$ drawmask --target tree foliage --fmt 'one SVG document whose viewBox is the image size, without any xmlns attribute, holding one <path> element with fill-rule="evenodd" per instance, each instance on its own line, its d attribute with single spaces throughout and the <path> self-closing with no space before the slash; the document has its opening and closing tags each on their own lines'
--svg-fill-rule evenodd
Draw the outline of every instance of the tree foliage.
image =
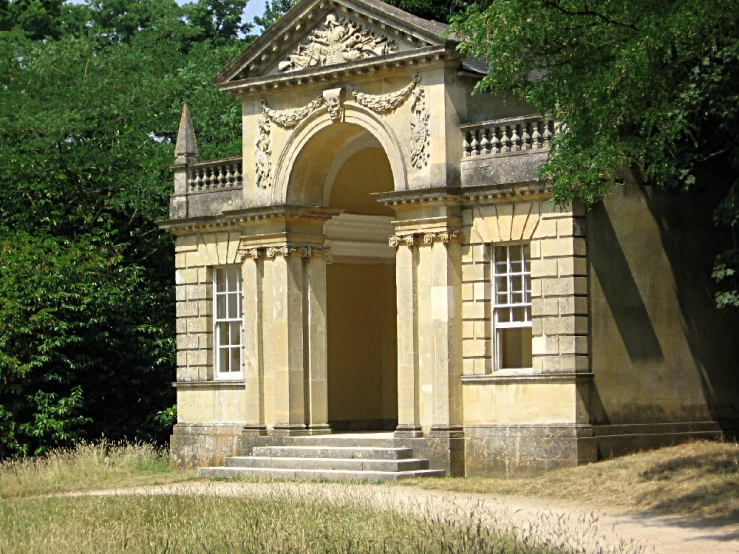
<svg viewBox="0 0 739 554">
<path fill-rule="evenodd" d="M 558 118 L 563 123 L 547 163 L 541 168 L 541 176 L 553 182 L 555 199 L 562 203 L 575 199 L 590 205 L 604 197 L 626 168 L 645 183 L 672 189 L 723 187 L 727 194 L 715 214 L 716 223 L 727 228 L 734 238 L 734 248 L 718 258 L 714 275 L 722 287 L 716 299 L 719 306 L 739 306 L 739 252 L 737 248 L 739 222 L 739 1 L 726 0 L 494 0 L 461 2 L 461 8 L 452 19 L 452 29 L 465 39 L 462 50 L 487 61 L 490 71 L 477 88 L 512 96 Z"/>
<path fill-rule="evenodd" d="M 20 1 L 0 4 L 0 14 L 14 14 L 0 34 L 0 157 L 0 327 L 0 456 L 40 453 L 46 448 L 104 434 L 110 438 L 164 439 L 167 433 L 161 413 L 170 414 L 174 398 L 170 383 L 174 377 L 174 271 L 172 238 L 156 229 L 154 221 L 165 218 L 173 180 L 168 169 L 174 158 L 174 142 L 183 102 L 188 102 L 195 117 L 201 154 L 208 159 L 240 154 L 240 106 L 213 86 L 209 79 L 246 44 L 236 37 L 247 29 L 240 22 L 245 1 L 204 0 L 180 7 L 174 0 L 93 0 L 81 6 L 48 1 L 44 26 L 33 25 L 42 18 L 19 17 L 37 3 Z"/>
</svg>

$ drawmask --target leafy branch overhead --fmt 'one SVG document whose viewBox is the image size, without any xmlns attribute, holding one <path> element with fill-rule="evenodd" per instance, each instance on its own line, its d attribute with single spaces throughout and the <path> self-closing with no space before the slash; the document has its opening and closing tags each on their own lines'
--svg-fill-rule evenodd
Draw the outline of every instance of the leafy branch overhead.
<svg viewBox="0 0 739 554">
<path fill-rule="evenodd" d="M 528 103 L 562 121 L 563 130 L 555 139 L 551 155 L 539 174 L 553 183 L 556 202 L 565 203 L 575 199 L 590 205 L 602 199 L 612 187 L 626 178 L 668 189 L 716 189 L 723 198 L 715 213 L 716 223 L 727 229 L 729 250 L 717 260 L 715 275 L 721 287 L 716 299 L 719 306 L 739 306 L 737 265 L 739 170 L 739 3 L 734 0 L 686 0 L 678 2 L 662 0 L 494 0 L 487 2 L 460 2 L 451 28 L 464 39 L 462 50 L 486 61 L 491 72 L 478 84 L 478 90 L 490 90 Z"/>
<path fill-rule="evenodd" d="M 175 359 L 175 307 L 173 246 L 171 237 L 159 231 L 153 221 L 167 218 L 174 144 L 182 103 L 187 101 L 197 115 L 199 141 L 203 155 L 216 158 L 240 153 L 240 105 L 209 82 L 213 74 L 243 47 L 247 28 L 241 21 L 246 0 L 209 0 L 180 6 L 173 0 L 105 0 L 73 5 L 56 2 L 0 2 L 0 91 L 0 281 L 0 456 L 41 453 L 49 447 L 101 436 L 165 440 L 171 424 Z"/>
</svg>

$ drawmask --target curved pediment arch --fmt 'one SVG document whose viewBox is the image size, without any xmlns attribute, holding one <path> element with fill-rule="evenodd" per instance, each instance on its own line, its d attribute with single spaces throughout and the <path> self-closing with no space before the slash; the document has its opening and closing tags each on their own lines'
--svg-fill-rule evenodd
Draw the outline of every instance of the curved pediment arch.
<svg viewBox="0 0 739 554">
<path fill-rule="evenodd" d="M 395 191 L 405 190 L 407 186 L 407 169 L 401 146 L 393 131 L 375 114 L 359 106 L 348 104 L 344 105 L 344 122 L 335 123 L 327 112 L 319 112 L 309 117 L 296 127 L 286 144 L 276 164 L 272 200 L 273 204 L 294 203 L 320 205 L 324 204 L 324 191 L 331 162 L 344 146 L 364 131 L 370 133 L 377 141 L 387 156 L 393 176 L 393 187 Z M 306 148 L 315 152 L 308 152 L 308 159 L 315 158 L 321 151 L 321 157 L 326 159 L 325 172 L 321 172 L 321 178 L 315 179 L 316 175 L 300 172 L 302 178 L 298 179 L 294 170 L 300 155 L 306 152 Z"/>
</svg>

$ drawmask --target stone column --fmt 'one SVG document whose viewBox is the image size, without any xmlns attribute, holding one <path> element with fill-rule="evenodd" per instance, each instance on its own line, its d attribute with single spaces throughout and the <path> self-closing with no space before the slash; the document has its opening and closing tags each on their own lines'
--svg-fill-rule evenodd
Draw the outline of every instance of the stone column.
<svg viewBox="0 0 739 554">
<path fill-rule="evenodd" d="M 246 423 L 244 427 L 245 434 L 252 436 L 266 435 L 266 427 L 264 419 L 264 366 L 262 346 L 262 282 L 260 270 L 260 259 L 261 251 L 257 249 L 250 249 L 241 252 L 243 256 L 242 267 L 242 295 L 243 317 L 242 321 L 243 335 L 243 368 L 245 387 L 245 405 Z"/>
<path fill-rule="evenodd" d="M 419 390 L 417 324 L 416 274 L 414 261 L 415 239 L 413 235 L 390 237 L 389 245 L 396 248 L 397 329 L 398 373 L 398 426 L 395 432 L 396 437 L 422 437 L 419 408 Z"/>
<path fill-rule="evenodd" d="M 321 248 L 301 247 L 301 255 L 304 259 L 304 290 L 306 295 L 307 321 L 306 331 L 307 353 L 306 396 L 308 432 L 312 435 L 331 433 L 328 421 L 327 377 L 327 306 L 326 283 L 326 263 L 330 263 L 330 256 L 327 250 Z"/>
<path fill-rule="evenodd" d="M 462 364 L 461 346 L 462 342 L 461 313 L 461 247 L 457 232 L 442 231 L 424 234 L 424 243 L 430 250 L 430 329 L 433 342 L 433 404 L 431 408 L 431 422 L 429 436 L 452 438 L 463 437 L 461 384 Z"/>
<path fill-rule="evenodd" d="M 304 354 L 304 293 L 303 262 L 298 248 L 287 246 L 267 248 L 267 256 L 273 265 L 273 308 L 274 314 L 272 343 L 274 350 L 275 421 L 273 432 L 279 435 L 306 435 L 305 395 L 304 384 L 305 379 Z"/>
</svg>

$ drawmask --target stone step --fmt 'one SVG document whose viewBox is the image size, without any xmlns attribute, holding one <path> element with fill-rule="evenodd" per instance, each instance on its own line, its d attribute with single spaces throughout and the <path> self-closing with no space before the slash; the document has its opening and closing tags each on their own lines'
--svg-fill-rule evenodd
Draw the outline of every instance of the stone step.
<svg viewBox="0 0 739 554">
<path fill-rule="evenodd" d="M 260 468 L 228 467 L 205 467 L 197 469 L 198 477 L 219 478 L 225 478 L 246 477 L 268 479 L 301 480 L 352 481 L 392 481 L 405 478 L 426 477 L 442 477 L 446 473 L 442 470 L 434 470 L 428 469 L 408 471 L 362 471 L 315 469 Z"/>
<path fill-rule="evenodd" d="M 249 456 L 225 458 L 225 467 L 252 468 L 302 469 L 317 470 L 379 471 L 384 472 L 414 471 L 428 469 L 429 464 L 428 460 L 418 459 L 387 459 L 337 458 L 333 457 L 323 458 Z"/>
<path fill-rule="evenodd" d="M 338 447 L 355 447 L 374 448 L 381 447 L 390 448 L 395 446 L 396 442 L 391 433 L 363 434 L 343 434 L 317 436 L 295 437 L 287 437 L 283 439 L 286 446 L 309 446 L 314 445 Z"/>
<path fill-rule="evenodd" d="M 280 458 L 331 458 L 354 459 L 395 460 L 412 458 L 412 449 L 399 447 L 376 447 L 372 448 L 366 447 L 333 446 L 317 445 L 315 446 L 266 446 L 253 448 L 253 456 Z"/>
</svg>

